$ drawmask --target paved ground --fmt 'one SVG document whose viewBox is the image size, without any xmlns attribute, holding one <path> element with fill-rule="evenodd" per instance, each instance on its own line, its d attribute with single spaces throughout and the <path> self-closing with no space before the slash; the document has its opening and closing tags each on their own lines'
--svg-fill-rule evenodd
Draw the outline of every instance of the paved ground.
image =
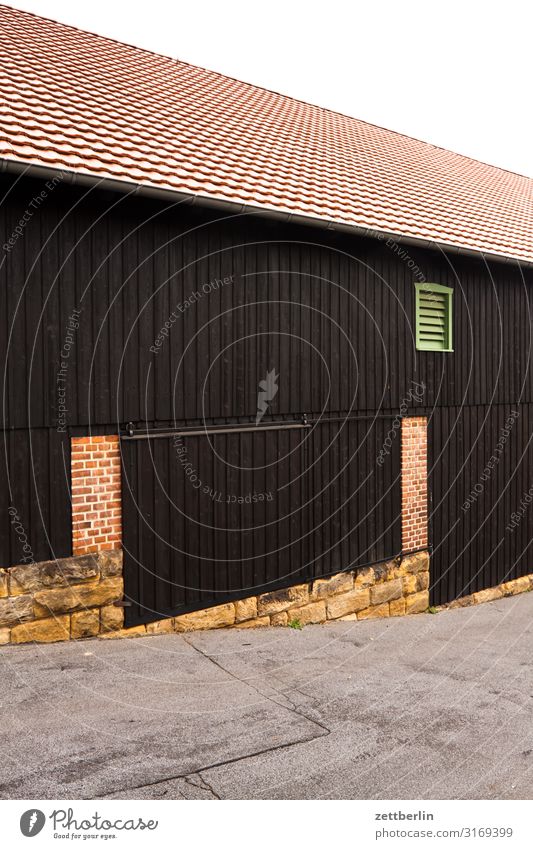
<svg viewBox="0 0 533 849">
<path fill-rule="evenodd" d="M 533 798 L 533 593 L 474 608 L 386 621 L 309 626 L 300 632 L 287 629 L 235 630 L 137 639 L 5 648 L 0 652 L 1 698 L 0 752 L 0 798 L 15 798 Z"/>
</svg>

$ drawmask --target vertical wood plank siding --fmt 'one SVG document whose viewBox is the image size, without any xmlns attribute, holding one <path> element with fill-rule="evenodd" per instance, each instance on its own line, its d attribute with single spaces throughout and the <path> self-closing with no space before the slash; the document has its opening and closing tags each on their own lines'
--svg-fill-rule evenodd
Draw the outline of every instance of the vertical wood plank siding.
<svg viewBox="0 0 533 849">
<path fill-rule="evenodd" d="M 59 186 L 29 223 L 1 266 L 4 329 L 1 343 L 7 353 L 4 428 L 57 426 L 56 373 L 71 310 L 82 309 L 69 366 L 69 426 L 133 422 L 235 418 L 254 415 L 257 377 L 250 365 L 268 356 L 288 364 L 289 378 L 280 387 L 277 414 L 312 411 L 325 400 L 328 411 L 398 409 L 413 379 L 427 384 L 426 406 L 450 406 L 533 401 L 531 367 L 531 272 L 526 281 L 512 265 L 486 266 L 481 262 L 409 249 L 407 262 L 385 243 L 326 233 L 318 229 L 287 227 L 249 215 L 212 221 L 206 214 L 187 206 L 171 209 L 140 199 L 133 200 L 94 191 L 84 197 L 74 190 Z M 416 352 L 414 342 L 414 273 L 410 261 L 428 280 L 454 286 L 454 354 Z M 18 183 L 0 208 L 4 237 L 11 232 L 40 183 L 29 180 Z M 150 350 L 174 308 L 189 301 L 157 355 Z M 235 283 L 204 291 L 203 287 L 233 275 Z M 205 394 L 197 391 L 207 378 Z"/>
<path fill-rule="evenodd" d="M 49 428 L 3 430 L 0 439 L 0 508 L 1 522 L 0 547 L 0 564 L 3 568 L 25 562 L 30 563 L 71 554 L 70 454 L 70 447 L 68 437 Z"/>
<path fill-rule="evenodd" d="M 429 483 L 432 498 L 430 512 L 431 534 L 433 545 L 431 568 L 431 598 L 433 604 L 440 604 L 533 572 L 533 404 L 505 405 L 434 409 L 429 426 Z"/>
<path fill-rule="evenodd" d="M 289 419 L 302 414 L 395 413 L 427 414 L 430 418 L 429 447 L 437 455 L 458 415 L 462 441 L 475 440 L 480 408 L 492 406 L 496 417 L 511 405 L 523 404 L 524 434 L 532 430 L 531 313 L 532 274 L 510 265 L 494 264 L 312 228 L 291 226 L 253 216 L 222 216 L 180 203 L 174 205 L 59 185 L 33 215 L 0 266 L 0 350 L 3 354 L 2 413 L 3 445 L 1 491 L 0 564 L 8 566 L 17 561 L 18 544 L 7 511 L 10 500 L 19 511 L 36 560 L 70 554 L 70 512 L 64 464 L 65 439 L 90 432 L 114 433 L 129 420 L 137 426 L 250 421 L 256 415 L 257 385 L 265 369 L 276 366 L 281 378 L 273 416 Z M 454 353 L 416 352 L 414 338 L 414 283 L 424 280 L 454 287 Z M 3 177 L 0 181 L 0 236 L 4 245 L 42 185 L 38 180 Z M 81 310 L 68 359 L 66 433 L 58 432 L 57 376 L 72 310 Z M 162 344 L 155 345 L 177 304 L 186 305 Z M 476 446 L 470 468 L 473 479 L 483 467 L 485 451 Z M 412 400 L 413 382 L 425 386 L 422 403 Z M 433 520 L 433 543 L 438 546 L 438 519 Z M 527 489 L 525 469 L 516 490 Z M 210 285 L 230 277 L 229 285 Z M 443 483 L 433 480 L 439 494 Z M 320 509 L 327 509 L 328 492 Z"/>
<path fill-rule="evenodd" d="M 376 418 L 339 421 L 317 421 L 308 428 L 245 432 L 122 440 L 123 466 L 123 541 L 127 596 L 134 603 L 126 609 L 126 624 L 133 625 L 212 605 L 230 598 L 248 596 L 392 558 L 401 552 L 400 443 L 399 436 L 382 465 L 376 461 L 388 434 L 391 419 Z"/>
</svg>

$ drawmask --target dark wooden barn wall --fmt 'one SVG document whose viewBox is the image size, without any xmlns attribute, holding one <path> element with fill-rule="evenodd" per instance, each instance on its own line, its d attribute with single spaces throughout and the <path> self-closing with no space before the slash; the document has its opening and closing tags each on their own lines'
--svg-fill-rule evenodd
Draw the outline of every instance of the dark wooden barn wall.
<svg viewBox="0 0 533 849">
<path fill-rule="evenodd" d="M 445 406 L 532 401 L 530 277 L 526 284 L 518 270 L 503 264 L 486 269 L 481 262 L 406 249 L 427 280 L 454 286 L 454 354 L 445 355 L 414 351 L 413 307 L 415 272 L 387 243 L 280 225 L 255 217 L 226 218 L 214 223 L 195 208 L 179 205 L 171 210 L 147 201 L 93 192 L 80 200 L 80 193 L 58 187 L 29 222 L 11 252 L 4 254 L 1 273 L 2 354 L 6 355 L 4 390 L 4 425 L 8 427 L 55 427 L 57 422 L 57 376 L 60 354 L 72 309 L 82 309 L 68 372 L 69 425 L 246 417 L 255 415 L 258 368 L 266 359 L 284 365 L 286 376 L 280 384 L 276 413 L 287 415 L 326 407 L 328 411 L 396 409 L 407 396 L 412 379 L 427 384 L 426 405 Z M 12 191 L 0 209 L 2 242 L 12 232 L 39 183 L 28 180 Z M 150 349 L 173 309 L 211 281 L 234 275 L 235 282 L 202 296 L 176 320 L 168 340 L 155 355 Z"/>
</svg>

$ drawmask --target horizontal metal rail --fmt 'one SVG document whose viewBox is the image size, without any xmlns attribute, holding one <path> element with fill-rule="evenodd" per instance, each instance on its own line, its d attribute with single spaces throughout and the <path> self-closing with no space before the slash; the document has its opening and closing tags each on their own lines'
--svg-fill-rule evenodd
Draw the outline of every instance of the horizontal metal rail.
<svg viewBox="0 0 533 849">
<path fill-rule="evenodd" d="M 279 423 L 272 423 L 267 425 L 217 426 L 202 428 L 161 431 L 157 431 L 139 432 L 131 434 L 121 434 L 120 438 L 129 441 L 133 440 L 167 438 L 174 437 L 205 436 L 230 433 L 233 434 L 238 433 L 270 431 L 275 430 L 302 429 L 307 429 L 311 427 L 310 423 L 298 422 L 283 422 Z"/>
<path fill-rule="evenodd" d="M 137 439 L 145 439 L 168 438 L 174 436 L 196 436 L 229 433 L 257 432 L 262 431 L 289 429 L 303 429 L 318 424 L 334 423 L 348 421 L 357 421 L 383 419 L 398 419 L 399 413 L 362 415 L 309 418 L 305 414 L 300 421 L 284 421 L 270 422 L 260 425 L 249 423 L 222 425 L 212 425 L 204 427 L 193 426 L 189 428 L 171 429 L 135 430 L 133 426 L 128 425 L 126 433 L 120 434 L 120 438 L 128 440 Z"/>
</svg>

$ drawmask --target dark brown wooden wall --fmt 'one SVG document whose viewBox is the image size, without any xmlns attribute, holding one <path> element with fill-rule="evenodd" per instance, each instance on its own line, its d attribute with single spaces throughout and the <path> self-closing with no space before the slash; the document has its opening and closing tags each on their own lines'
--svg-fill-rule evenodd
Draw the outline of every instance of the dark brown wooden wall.
<svg viewBox="0 0 533 849">
<path fill-rule="evenodd" d="M 210 222 L 215 217 L 181 204 L 167 212 L 161 204 L 94 191 L 84 197 L 80 191 L 58 187 L 31 220 L 10 253 L 3 255 L 1 278 L 2 354 L 7 354 L 4 425 L 10 427 L 55 427 L 57 419 L 56 375 L 69 315 L 75 307 L 82 310 L 68 369 L 69 425 L 226 418 L 255 415 L 258 370 L 266 360 L 285 365 L 275 413 L 286 415 L 319 410 L 324 402 L 329 411 L 395 409 L 406 396 L 411 379 L 426 383 L 428 406 L 533 401 L 532 373 L 529 367 L 531 340 L 531 277 L 525 283 L 518 270 L 500 264 L 485 269 L 481 262 L 405 248 L 427 280 L 455 286 L 454 354 L 417 353 L 414 349 L 413 322 L 414 270 L 385 243 L 332 234 L 313 228 L 295 228 L 245 216 Z M 234 275 L 235 282 L 202 297 L 177 320 L 167 341 L 156 356 L 149 349 L 175 305 L 209 282 Z M 2 204 L 0 238 L 6 241 L 40 183 L 30 180 L 19 183 Z"/>
</svg>

